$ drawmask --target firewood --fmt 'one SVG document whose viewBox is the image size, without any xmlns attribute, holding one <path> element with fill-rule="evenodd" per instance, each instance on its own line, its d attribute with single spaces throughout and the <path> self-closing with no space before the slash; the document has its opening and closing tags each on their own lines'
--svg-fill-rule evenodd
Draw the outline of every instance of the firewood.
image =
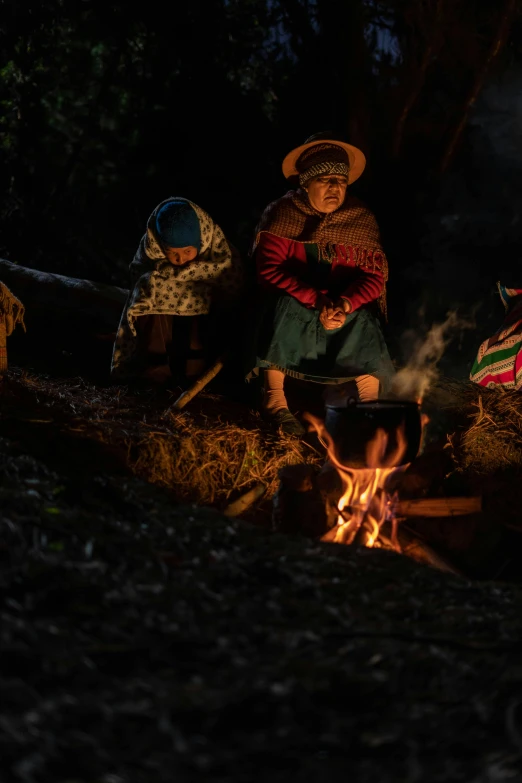
<svg viewBox="0 0 522 783">
<path fill-rule="evenodd" d="M 471 514 L 481 512 L 482 508 L 482 499 L 480 495 L 473 497 L 451 497 L 429 498 L 399 500 L 397 510 L 397 516 L 402 517 L 447 517 Z"/>
<path fill-rule="evenodd" d="M 223 514 L 228 517 L 236 517 L 243 513 L 263 496 L 266 490 L 266 486 L 262 483 L 258 483 L 251 489 L 232 502 L 224 509 Z"/>
<path fill-rule="evenodd" d="M 283 466 L 279 470 L 278 475 L 282 485 L 286 488 L 298 492 L 306 492 L 313 489 L 313 479 L 315 470 L 313 466 L 308 464 L 295 464 Z"/>
<path fill-rule="evenodd" d="M 279 471 L 280 484 L 272 500 L 272 526 L 274 530 L 288 534 L 299 534 L 313 538 L 322 535 L 328 526 L 325 500 L 317 485 L 313 466 L 305 464 L 283 466 Z"/>
<path fill-rule="evenodd" d="M 459 569 L 438 553 L 429 545 L 417 537 L 410 531 L 399 526 L 397 536 L 401 554 L 405 556 L 409 557 L 419 563 L 459 576 L 465 576 Z M 389 538 L 381 531 L 379 539 L 390 548 L 394 548 Z"/>
<path fill-rule="evenodd" d="M 215 362 L 204 374 L 200 376 L 194 384 L 187 390 L 180 395 L 174 403 L 172 408 L 177 411 L 181 410 L 220 372 L 224 365 L 225 361 L 225 357 L 220 357 Z"/>
<path fill-rule="evenodd" d="M 403 555 L 409 557 L 419 563 L 459 576 L 465 576 L 462 572 L 423 541 L 418 538 L 410 531 L 399 527 L 397 536 L 399 547 L 399 552 Z M 379 543 L 387 549 L 395 549 L 390 537 L 384 533 L 382 529 L 379 535 Z M 337 530 L 333 528 L 320 538 L 321 542 L 333 544 Z"/>
</svg>

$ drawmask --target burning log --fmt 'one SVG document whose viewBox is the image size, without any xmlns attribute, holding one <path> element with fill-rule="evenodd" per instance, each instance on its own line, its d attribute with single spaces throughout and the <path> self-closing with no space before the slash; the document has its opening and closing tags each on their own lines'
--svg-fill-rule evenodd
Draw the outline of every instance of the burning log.
<svg viewBox="0 0 522 783">
<path fill-rule="evenodd" d="M 481 512 L 482 508 L 482 499 L 480 495 L 473 497 L 445 497 L 399 500 L 397 504 L 397 515 L 400 517 L 428 517 L 432 518 L 441 517 L 448 517 L 472 514 Z"/>
<path fill-rule="evenodd" d="M 425 542 L 403 527 L 399 526 L 396 532 L 395 542 L 381 531 L 380 538 L 381 544 L 390 549 L 397 549 L 404 555 L 409 557 L 419 563 L 425 565 L 459 576 L 465 576 L 462 572 L 444 558 Z"/>
</svg>

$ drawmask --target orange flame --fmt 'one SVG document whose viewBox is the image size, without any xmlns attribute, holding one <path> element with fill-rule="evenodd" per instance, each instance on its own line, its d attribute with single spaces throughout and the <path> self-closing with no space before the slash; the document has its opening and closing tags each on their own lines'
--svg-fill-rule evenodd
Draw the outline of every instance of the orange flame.
<svg viewBox="0 0 522 783">
<path fill-rule="evenodd" d="M 386 484 L 389 477 L 396 472 L 406 469 L 407 464 L 401 465 L 401 461 L 406 452 L 407 443 L 403 424 L 397 430 L 397 445 L 387 456 L 388 435 L 384 429 L 378 428 L 373 438 L 366 446 L 366 468 L 358 469 L 347 466 L 340 461 L 335 443 L 325 427 L 324 422 L 311 414 L 307 413 L 303 416 L 309 421 L 327 452 L 329 460 L 336 468 L 343 482 L 343 493 L 338 503 L 338 513 L 337 524 L 333 538 L 328 534 L 328 539 L 337 543 L 350 544 L 356 542 L 371 548 L 376 545 L 382 525 L 387 521 L 391 522 L 392 528 L 391 540 L 394 547 L 400 549 L 397 539 L 397 521 L 395 513 L 396 497 L 389 494 L 386 490 Z"/>
</svg>

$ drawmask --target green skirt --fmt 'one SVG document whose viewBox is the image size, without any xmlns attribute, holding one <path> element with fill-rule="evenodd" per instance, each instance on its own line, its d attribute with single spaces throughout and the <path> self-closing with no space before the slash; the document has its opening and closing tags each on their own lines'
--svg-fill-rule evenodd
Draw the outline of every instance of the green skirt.
<svg viewBox="0 0 522 783">
<path fill-rule="evenodd" d="M 367 306 L 347 315 L 342 327 L 332 330 L 325 330 L 319 320 L 319 310 L 306 308 L 290 295 L 271 297 L 265 295 L 254 318 L 254 333 L 252 341 L 256 353 L 249 365 L 254 368 L 249 377 L 261 368 L 272 368 L 281 370 L 288 375 L 310 381 L 332 384 L 341 383 L 364 374 L 373 375 L 379 379 L 381 396 L 388 391 L 395 371 L 377 318 Z"/>
</svg>

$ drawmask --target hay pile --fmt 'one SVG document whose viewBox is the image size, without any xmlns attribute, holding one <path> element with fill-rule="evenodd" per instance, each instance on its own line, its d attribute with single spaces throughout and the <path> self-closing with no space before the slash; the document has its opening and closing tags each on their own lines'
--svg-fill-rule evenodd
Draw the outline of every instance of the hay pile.
<svg viewBox="0 0 522 783">
<path fill-rule="evenodd" d="M 177 395 L 161 396 L 149 391 L 136 391 L 123 386 L 100 387 L 92 385 L 79 378 L 64 380 L 13 370 L 3 394 L 3 414 L 24 416 L 24 409 L 34 417 L 36 406 L 40 409 L 40 422 L 51 416 L 48 424 L 77 439 L 95 441 L 117 454 L 135 475 L 151 483 L 169 488 L 180 501 L 214 506 L 221 509 L 258 482 L 266 486 L 265 499 L 271 498 L 278 485 L 278 471 L 283 465 L 301 463 L 322 464 L 323 455 L 297 438 L 273 432 L 258 415 L 240 404 L 229 402 L 216 395 L 202 393 L 182 411 L 174 411 L 172 407 Z"/>
<path fill-rule="evenodd" d="M 493 473 L 508 469 L 522 469 L 522 394 L 514 390 L 506 390 L 502 388 L 484 388 L 470 382 L 459 382 L 446 379 L 438 384 L 433 392 L 432 399 L 458 419 L 455 431 L 448 435 L 448 445 L 451 449 L 453 457 L 459 469 L 472 471 L 482 474 Z"/>
<path fill-rule="evenodd" d="M 209 505 L 221 505 L 256 483 L 263 483 L 266 487 L 266 495 L 271 496 L 278 487 L 278 469 L 285 465 L 315 460 L 314 452 L 308 450 L 295 438 L 284 435 L 276 436 L 260 428 L 250 429 L 227 422 L 216 421 L 203 427 L 190 413 L 176 413 L 167 409 L 163 415 L 165 430 L 144 431 L 142 440 L 132 444 L 130 464 L 134 473 L 152 483 L 176 489 L 183 499 Z"/>
</svg>

